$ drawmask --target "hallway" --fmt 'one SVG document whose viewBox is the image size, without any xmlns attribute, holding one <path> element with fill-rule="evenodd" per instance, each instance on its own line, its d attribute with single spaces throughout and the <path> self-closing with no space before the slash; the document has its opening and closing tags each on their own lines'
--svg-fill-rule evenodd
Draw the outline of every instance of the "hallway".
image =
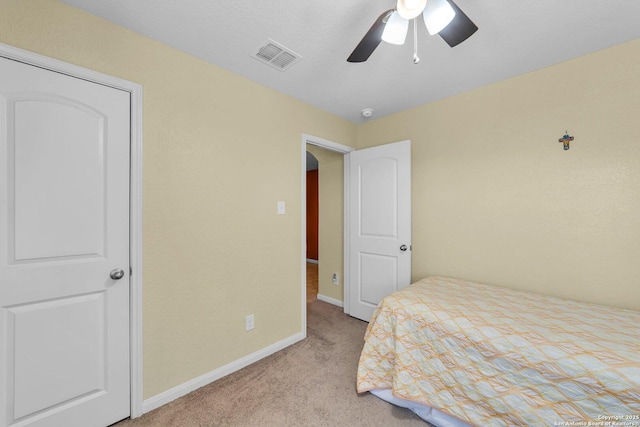
<svg viewBox="0 0 640 427">
<path fill-rule="evenodd" d="M 307 303 L 311 303 L 317 299 L 318 291 L 318 264 L 306 262 L 307 286 Z"/>
</svg>

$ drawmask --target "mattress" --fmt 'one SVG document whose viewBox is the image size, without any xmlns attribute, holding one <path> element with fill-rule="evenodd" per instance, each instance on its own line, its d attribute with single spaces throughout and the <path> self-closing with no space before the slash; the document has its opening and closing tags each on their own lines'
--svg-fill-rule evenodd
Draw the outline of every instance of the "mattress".
<svg viewBox="0 0 640 427">
<path fill-rule="evenodd" d="M 475 426 L 504 426 L 589 425 L 605 425 L 606 421 L 626 422 L 618 425 L 640 426 L 640 312 L 571 301 L 444 277 L 428 277 L 383 299 L 377 308 L 368 327 L 358 368 L 357 389 L 360 393 L 375 390 L 390 390 L 394 397 L 429 406 L 450 417 Z"/>
</svg>

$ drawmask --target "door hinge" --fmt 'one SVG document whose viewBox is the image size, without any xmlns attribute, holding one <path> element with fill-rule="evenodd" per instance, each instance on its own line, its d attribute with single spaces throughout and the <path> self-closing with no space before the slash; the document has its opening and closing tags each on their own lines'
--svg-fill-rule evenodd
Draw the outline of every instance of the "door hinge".
<svg viewBox="0 0 640 427">
<path fill-rule="evenodd" d="M 132 268 L 130 265 L 129 272 L 130 276 L 132 276 Z"/>
</svg>

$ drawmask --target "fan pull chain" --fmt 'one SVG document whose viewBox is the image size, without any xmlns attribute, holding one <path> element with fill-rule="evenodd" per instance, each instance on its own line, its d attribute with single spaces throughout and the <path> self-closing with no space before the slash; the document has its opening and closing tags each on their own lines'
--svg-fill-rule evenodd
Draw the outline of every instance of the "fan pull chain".
<svg viewBox="0 0 640 427">
<path fill-rule="evenodd" d="M 420 59 L 417 54 L 417 19 L 413 19 L 414 35 L 414 48 L 413 63 L 417 65 L 420 61 Z"/>
</svg>

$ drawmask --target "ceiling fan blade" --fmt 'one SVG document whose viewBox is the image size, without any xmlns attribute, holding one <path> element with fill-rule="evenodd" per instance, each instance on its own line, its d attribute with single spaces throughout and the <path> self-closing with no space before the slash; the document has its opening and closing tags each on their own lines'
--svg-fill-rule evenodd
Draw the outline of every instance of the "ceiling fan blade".
<svg viewBox="0 0 640 427">
<path fill-rule="evenodd" d="M 349 62 L 365 62 L 382 41 L 382 36 L 386 23 L 386 18 L 394 12 L 394 8 L 384 12 L 383 12 L 376 20 L 351 54 L 347 60 Z"/>
<path fill-rule="evenodd" d="M 449 2 L 456 13 L 451 23 L 448 25 L 438 33 L 450 47 L 454 47 L 467 39 L 479 29 L 458 6 L 451 0 L 446 0 Z"/>
</svg>

